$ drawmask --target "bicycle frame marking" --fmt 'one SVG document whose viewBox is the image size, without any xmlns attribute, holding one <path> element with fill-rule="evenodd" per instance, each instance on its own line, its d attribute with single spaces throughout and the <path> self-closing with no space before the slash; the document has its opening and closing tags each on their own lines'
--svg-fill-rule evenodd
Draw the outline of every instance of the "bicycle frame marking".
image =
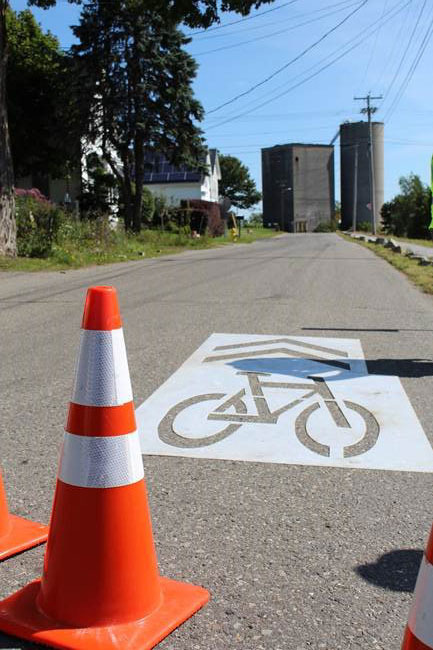
<svg viewBox="0 0 433 650">
<path fill-rule="evenodd" d="M 247 407 L 242 398 L 246 396 L 246 390 L 242 389 L 208 415 L 208 420 L 270 424 L 276 424 L 281 415 L 317 394 L 323 399 L 337 427 L 351 427 L 325 381 L 322 377 L 309 376 L 315 384 L 284 382 L 261 381 L 259 377 L 269 377 L 271 373 L 264 373 L 245 371 L 238 371 L 236 375 L 243 375 L 247 377 L 251 393 L 258 415 L 247 414 Z M 262 388 L 273 388 L 293 390 L 307 390 L 309 394 L 294 400 L 274 411 L 271 411 Z M 235 413 L 226 413 L 231 407 L 235 408 Z"/>
<path fill-rule="evenodd" d="M 334 423 L 337 428 L 351 429 L 351 426 L 324 378 L 313 376 L 308 377 L 313 383 L 276 382 L 262 379 L 270 377 L 271 373 L 244 371 L 238 371 L 237 375 L 246 376 L 249 384 L 250 394 L 254 402 L 257 414 L 249 414 L 247 405 L 244 400 L 248 395 L 245 387 L 232 395 L 207 416 L 207 420 L 231 423 L 220 431 L 209 436 L 198 438 L 188 438 L 177 433 L 174 427 L 175 420 L 180 413 L 191 406 L 210 400 L 219 400 L 225 397 L 225 393 L 215 393 L 196 396 L 182 401 L 170 409 L 160 422 L 158 432 L 160 439 L 168 445 L 183 448 L 194 448 L 212 445 L 223 440 L 236 432 L 245 424 L 277 424 L 280 416 L 317 395 L 319 401 L 309 405 L 298 415 L 294 424 L 294 431 L 300 443 L 315 453 L 322 456 L 331 457 L 331 447 L 316 440 L 309 434 L 306 424 L 310 416 L 323 404 L 327 409 Z M 379 426 L 373 415 L 361 406 L 343 400 L 346 407 L 359 412 L 366 425 L 364 434 L 361 440 L 343 448 L 343 456 L 348 457 L 361 454 L 376 444 L 379 433 Z M 298 390 L 308 391 L 303 397 L 295 399 L 271 412 L 263 388 Z M 236 413 L 227 413 L 233 407 Z"/>
</svg>

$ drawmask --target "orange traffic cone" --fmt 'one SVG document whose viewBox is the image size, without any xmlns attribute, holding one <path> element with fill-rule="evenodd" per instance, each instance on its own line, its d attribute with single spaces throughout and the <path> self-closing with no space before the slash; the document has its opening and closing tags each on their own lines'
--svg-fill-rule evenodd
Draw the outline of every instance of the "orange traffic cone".
<svg viewBox="0 0 433 650">
<path fill-rule="evenodd" d="M 40 544 L 46 541 L 48 534 L 48 527 L 42 524 L 36 523 L 14 515 L 10 515 L 8 511 L 7 501 L 1 474 L 0 471 L 0 560 L 3 560 L 13 555 Z"/>
<path fill-rule="evenodd" d="M 111 287 L 95 287 L 88 290 L 83 320 L 83 329 L 73 391 L 60 463 L 42 579 L 33 582 L 0 603 L 0 630 L 31 641 L 58 648 L 81 650 L 137 649 L 144 650 L 152 648 L 208 601 L 209 595 L 203 588 L 159 577 L 154 547 L 128 367 L 115 289 Z"/>
<path fill-rule="evenodd" d="M 432 528 L 426 550 L 423 557 L 415 588 L 414 597 L 403 641 L 402 650 L 433 650 L 433 528 Z"/>
</svg>

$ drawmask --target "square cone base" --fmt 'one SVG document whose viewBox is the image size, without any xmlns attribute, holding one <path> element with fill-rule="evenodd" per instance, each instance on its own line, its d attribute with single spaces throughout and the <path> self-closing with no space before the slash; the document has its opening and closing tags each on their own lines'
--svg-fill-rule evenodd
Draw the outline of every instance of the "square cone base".
<svg viewBox="0 0 433 650">
<path fill-rule="evenodd" d="M 154 647 L 172 631 L 190 617 L 209 600 L 209 593 L 200 587 L 163 578 L 161 578 L 162 600 L 160 607 L 144 619 L 136 621 L 104 627 L 80 628 L 67 627 L 48 618 L 37 609 L 36 600 L 40 586 L 40 580 L 34 581 L 8 598 L 0 602 L 0 630 L 6 633 L 32 642 L 51 647 L 74 650 L 125 650 L 149 650 Z"/>
<path fill-rule="evenodd" d="M 6 535 L 0 537 L 0 561 L 28 549 L 38 545 L 46 541 L 48 536 L 48 526 L 25 519 L 14 515 L 10 515 L 10 529 Z"/>
</svg>

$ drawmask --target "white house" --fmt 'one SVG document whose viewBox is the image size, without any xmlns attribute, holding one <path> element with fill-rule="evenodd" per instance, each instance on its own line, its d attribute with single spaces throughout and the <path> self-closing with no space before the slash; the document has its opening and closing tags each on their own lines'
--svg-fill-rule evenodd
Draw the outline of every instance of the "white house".
<svg viewBox="0 0 433 650">
<path fill-rule="evenodd" d="M 161 196 L 165 198 L 169 205 L 178 206 L 182 200 L 193 199 L 203 200 L 217 203 L 219 198 L 219 182 L 221 174 L 217 149 L 208 149 L 206 157 L 207 173 L 191 170 L 184 167 L 176 167 L 168 162 L 163 156 L 150 154 L 146 162 L 147 170 L 145 174 L 144 185 L 156 196 Z"/>
<path fill-rule="evenodd" d="M 221 174 L 217 149 L 208 149 L 206 156 L 206 165 L 208 169 L 208 173 L 191 170 L 185 167 L 176 167 L 169 163 L 163 155 L 150 153 L 147 154 L 145 179 L 144 184 L 155 196 L 163 196 L 169 205 L 178 206 L 182 200 L 195 199 L 203 200 L 217 203 L 219 199 L 218 183 L 221 178 Z M 28 189 L 36 186 L 51 200 L 57 203 L 69 202 L 73 203 L 80 198 L 82 183 L 88 181 L 87 157 L 83 154 L 80 167 L 75 169 L 67 178 L 59 179 L 45 178 L 43 185 L 34 178 L 30 177 L 17 179 L 17 187 Z M 93 152 L 101 155 L 97 147 L 87 149 L 86 153 Z"/>
</svg>

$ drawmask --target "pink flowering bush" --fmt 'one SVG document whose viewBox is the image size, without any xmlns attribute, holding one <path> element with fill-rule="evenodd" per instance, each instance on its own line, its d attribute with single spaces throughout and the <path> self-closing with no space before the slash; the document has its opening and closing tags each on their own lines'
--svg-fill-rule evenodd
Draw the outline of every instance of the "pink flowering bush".
<svg viewBox="0 0 433 650">
<path fill-rule="evenodd" d="M 16 197 L 25 197 L 33 199 L 41 203 L 50 203 L 50 201 L 41 193 L 39 189 L 35 188 L 27 189 L 15 188 L 15 193 Z"/>
<path fill-rule="evenodd" d="M 65 218 L 63 211 L 57 206 L 49 201 L 38 189 L 34 188 L 29 190 L 15 189 L 16 200 L 17 245 L 18 255 L 26 257 L 37 257 L 42 258 L 47 257 L 51 254 L 59 229 Z"/>
</svg>

